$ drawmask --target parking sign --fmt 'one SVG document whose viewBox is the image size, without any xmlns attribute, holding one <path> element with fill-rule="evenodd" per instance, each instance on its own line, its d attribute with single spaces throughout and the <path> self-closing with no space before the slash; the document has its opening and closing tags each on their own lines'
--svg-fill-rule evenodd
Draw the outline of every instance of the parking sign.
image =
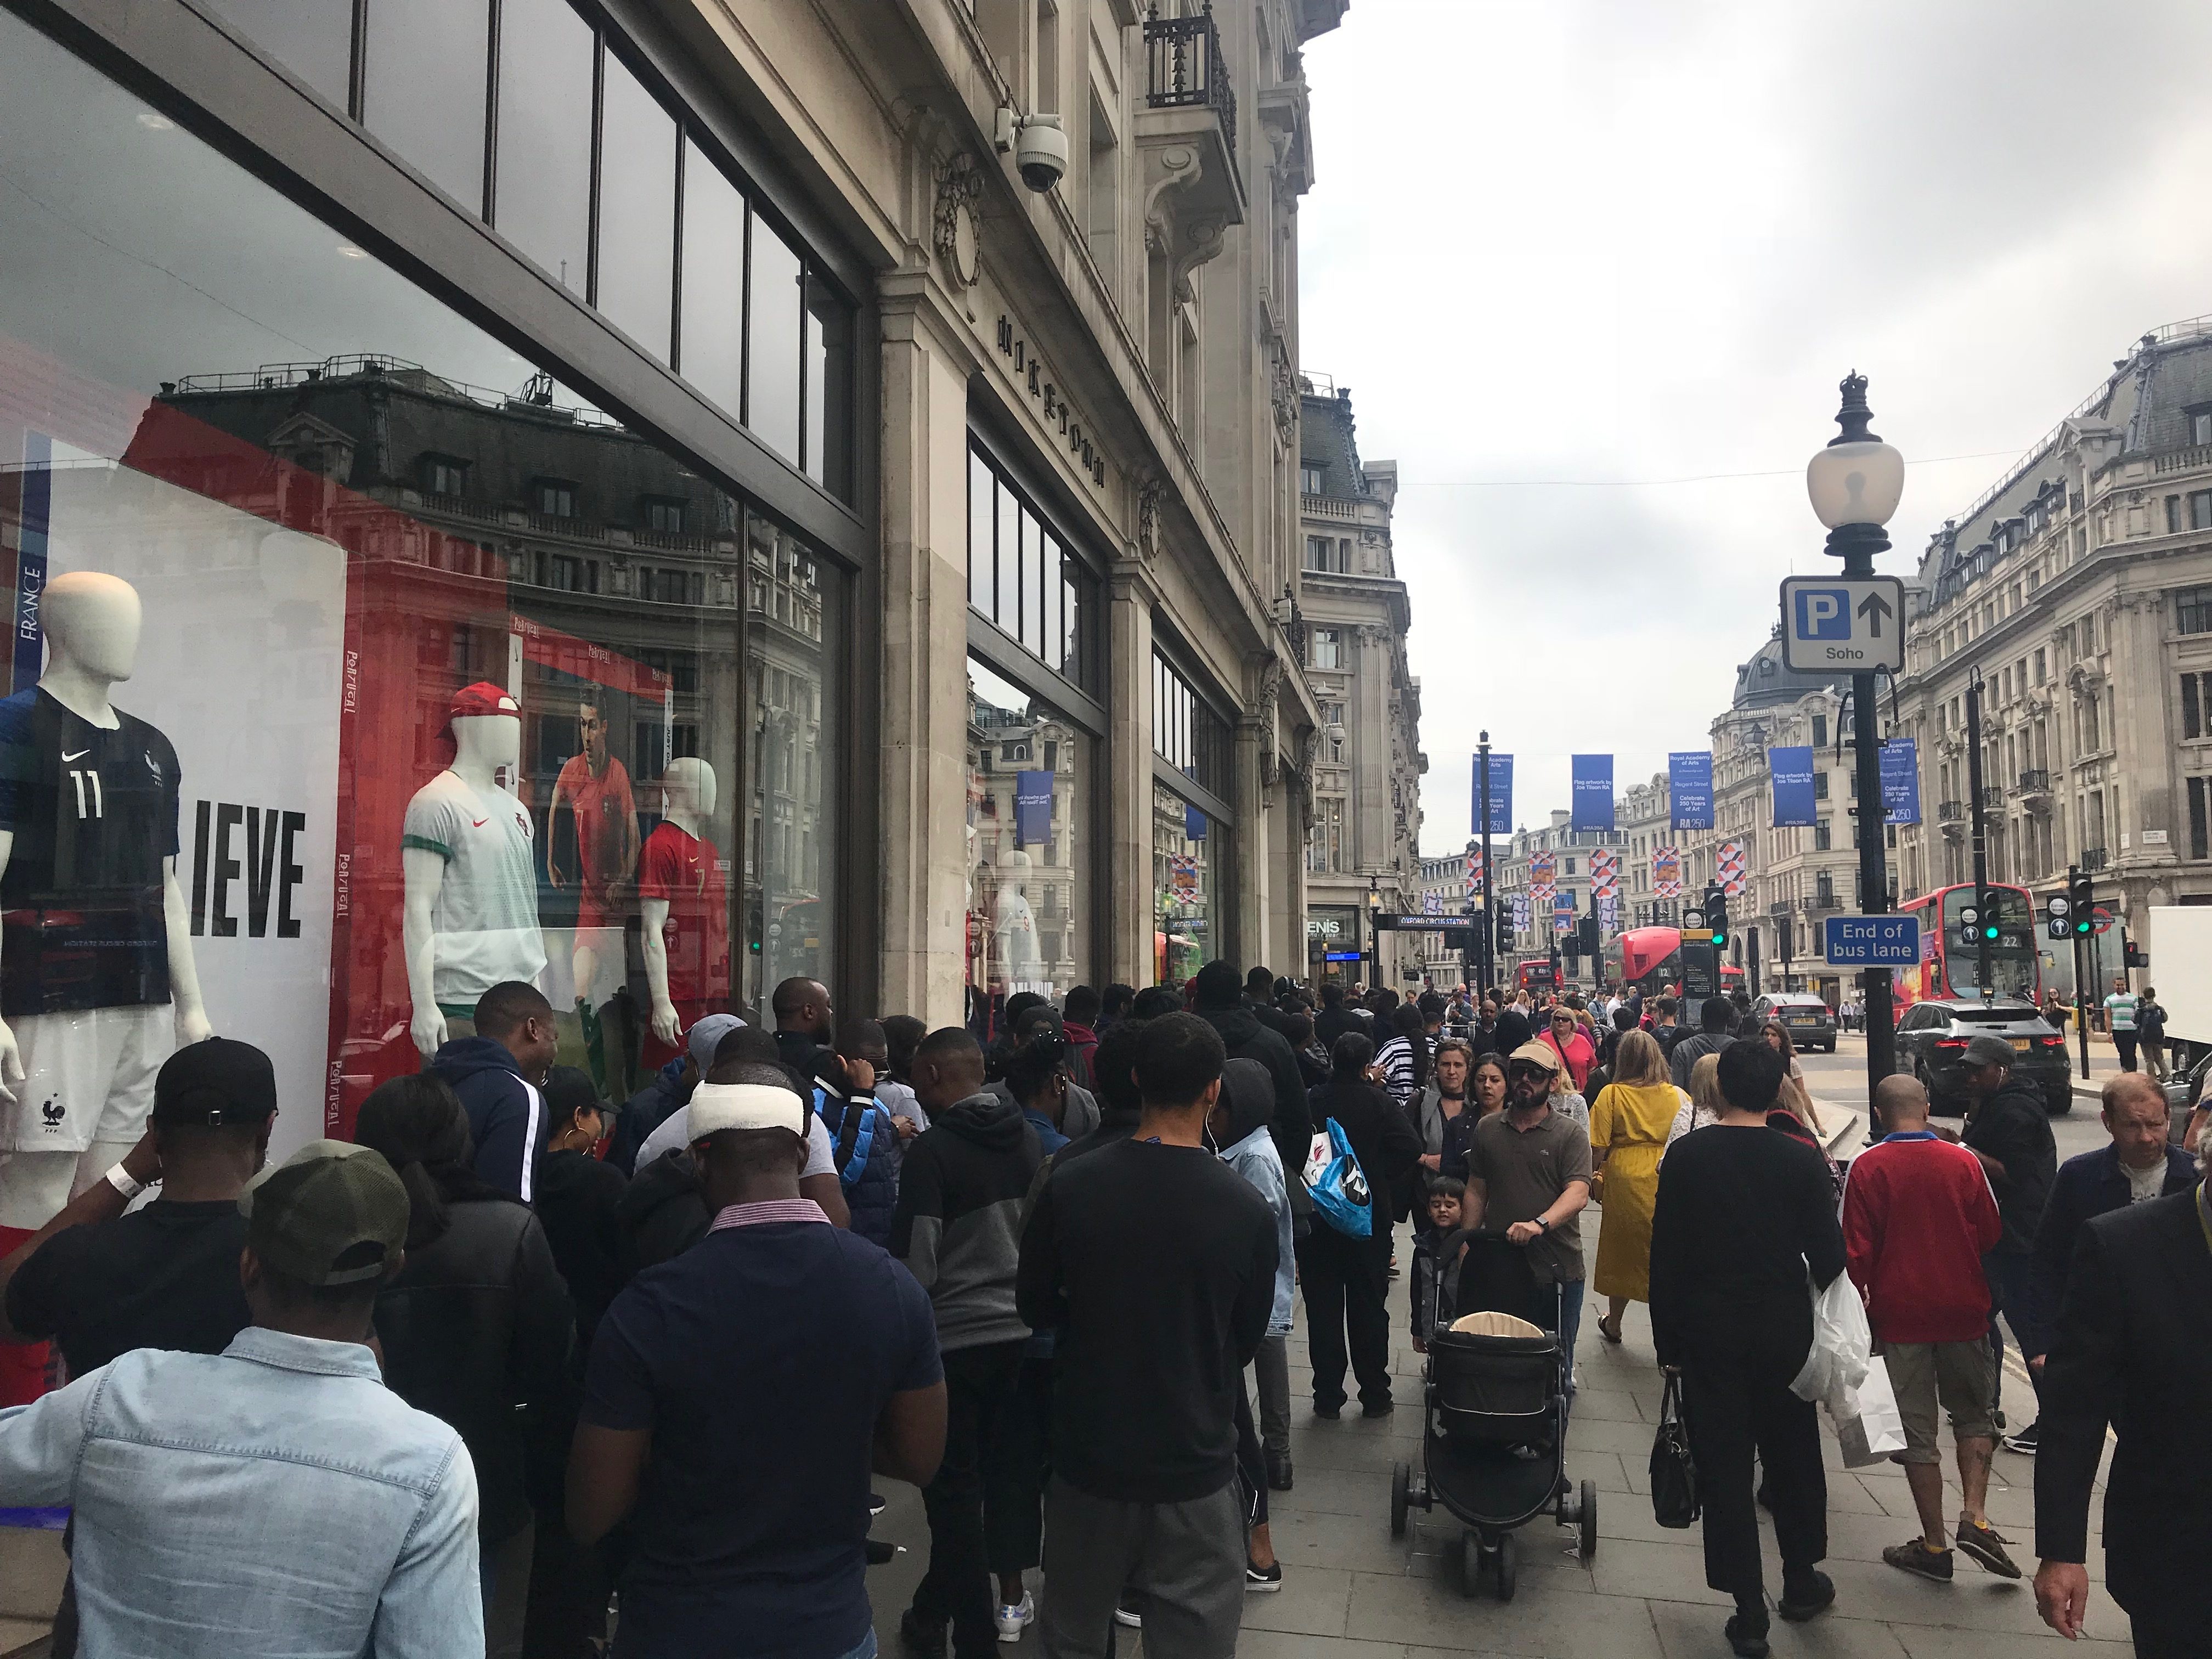
<svg viewBox="0 0 2212 1659">
<path fill-rule="evenodd" d="M 1794 672 L 1818 673 L 1904 669 L 1904 584 L 1895 577 L 1849 580 L 1793 576 L 1784 580 L 1781 588 L 1784 664 Z"/>
</svg>

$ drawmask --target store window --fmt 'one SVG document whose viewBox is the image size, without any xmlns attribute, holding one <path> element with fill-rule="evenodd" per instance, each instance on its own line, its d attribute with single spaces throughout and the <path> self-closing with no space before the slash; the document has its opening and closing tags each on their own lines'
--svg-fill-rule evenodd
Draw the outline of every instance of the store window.
<svg viewBox="0 0 2212 1659">
<path fill-rule="evenodd" d="M 1097 581 L 1060 534 L 980 448 L 971 447 L 969 456 L 969 605 L 1037 660 L 1086 691 L 1100 690 L 1094 652 L 1086 641 L 1096 606 Z"/>
<path fill-rule="evenodd" d="M 17 647 L 0 672 L 0 744 L 17 732 L 12 853 L 1 876 L 0 1014 L 15 1030 L 155 1014 L 151 1062 L 203 1025 L 174 994 L 189 960 L 212 1029 L 268 1049 L 287 1105 L 280 1138 L 344 1129 L 365 1091 L 468 1029 L 477 998 L 503 980 L 534 981 L 555 1006 L 562 1061 L 587 1067 L 616 1098 L 669 1056 L 679 1029 L 716 1007 L 758 1009 L 777 976 L 834 975 L 836 788 L 843 762 L 846 588 L 838 569 L 640 432 L 625 427 L 8 13 L 0 16 L 0 167 L 39 188 L 0 191 L 0 574 L 15 602 Z M 37 685 L 44 676 L 100 682 L 88 639 L 137 617 L 137 649 L 112 694 L 131 747 L 73 783 L 58 757 L 108 741 Z M 129 813 L 95 902 L 64 855 L 86 823 Z M 116 932 L 73 939 L 52 920 L 61 911 Z M 647 568 L 617 530 L 661 535 Z"/>
<path fill-rule="evenodd" d="M 1217 820 L 1164 785 L 1154 785 L 1153 872 L 1155 927 L 1152 944 L 1154 979 L 1157 983 L 1181 987 L 1206 963 L 1221 954 L 1217 932 L 1217 904 L 1225 887 L 1217 860 L 1222 843 Z"/>
<path fill-rule="evenodd" d="M 1092 769 L 1097 738 L 1061 711 L 971 655 L 968 661 L 966 977 L 970 1025 L 987 1038 L 997 1032 L 1006 998 L 1027 990 L 1058 1001 L 1070 988 L 1091 977 L 1096 802 Z"/>
<path fill-rule="evenodd" d="M 779 225 L 620 35 L 567 0 L 210 0 L 218 12 L 528 256 L 831 494 L 853 499 L 854 305 L 814 256 Z M 497 41 L 497 94 L 487 102 L 487 62 Z"/>
</svg>

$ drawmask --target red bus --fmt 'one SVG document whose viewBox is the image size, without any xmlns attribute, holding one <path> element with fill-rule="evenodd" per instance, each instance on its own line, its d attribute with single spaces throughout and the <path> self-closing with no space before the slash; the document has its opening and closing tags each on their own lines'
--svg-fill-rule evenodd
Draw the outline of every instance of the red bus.
<svg viewBox="0 0 2212 1659">
<path fill-rule="evenodd" d="M 1556 990 L 1559 987 L 1556 974 L 1549 957 L 1523 960 L 1516 965 L 1514 985 L 1517 990 L 1531 992 Z"/>
<path fill-rule="evenodd" d="M 1976 947 L 1960 941 L 1961 912 L 1975 904 L 1973 885 L 1964 884 L 1942 887 L 1899 903 L 1899 912 L 1918 915 L 1921 926 L 1921 959 L 1917 968 L 1896 970 L 1893 1000 L 1899 1009 L 1919 1000 L 1978 997 Z M 1992 883 L 1988 885 L 1997 896 L 1998 939 L 1990 945 L 1994 994 L 2040 1004 L 2042 987 L 2033 897 L 2022 887 Z"/>
<path fill-rule="evenodd" d="M 1670 994 L 1681 981 L 1680 930 L 1671 927 L 1655 926 L 1626 930 L 1608 941 L 1604 950 L 1606 981 L 1624 990 L 1632 988 L 1645 997 Z M 1721 989 L 1723 994 L 1745 987 L 1744 969 L 1723 963 L 1720 970 Z"/>
</svg>

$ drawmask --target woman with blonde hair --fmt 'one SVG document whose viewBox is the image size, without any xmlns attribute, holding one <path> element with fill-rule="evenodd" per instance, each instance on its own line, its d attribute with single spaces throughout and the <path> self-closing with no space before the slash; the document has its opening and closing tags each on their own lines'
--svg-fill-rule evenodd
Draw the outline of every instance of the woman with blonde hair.
<svg viewBox="0 0 2212 1659">
<path fill-rule="evenodd" d="M 1692 1068 L 1688 1099 L 1682 1100 L 1666 1139 L 1668 1146 L 1686 1133 L 1714 1124 L 1726 1108 L 1717 1083 L 1718 1054 L 1708 1054 L 1699 1057 Z"/>
<path fill-rule="evenodd" d="M 1613 1081 L 1600 1091 L 1591 1109 L 1590 1125 L 1594 1166 L 1604 1174 L 1606 1200 L 1593 1281 L 1595 1292 L 1608 1298 L 1608 1312 L 1597 1322 L 1601 1336 L 1610 1344 L 1622 1341 L 1621 1320 L 1629 1301 L 1649 1301 L 1650 1239 L 1660 1161 L 1684 1097 L 1668 1080 L 1667 1060 L 1656 1039 L 1640 1030 L 1624 1033 L 1617 1049 Z"/>
</svg>

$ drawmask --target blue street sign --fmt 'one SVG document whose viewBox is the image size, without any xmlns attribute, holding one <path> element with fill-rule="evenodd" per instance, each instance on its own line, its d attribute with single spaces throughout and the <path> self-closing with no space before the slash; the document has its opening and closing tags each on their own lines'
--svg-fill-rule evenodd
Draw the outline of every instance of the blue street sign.
<svg viewBox="0 0 2212 1659">
<path fill-rule="evenodd" d="M 1324 959 L 1328 962 L 1356 962 L 1363 960 L 1363 953 L 1356 951 L 1333 951 L 1325 953 Z"/>
<path fill-rule="evenodd" d="M 1825 958 L 1830 965 L 1838 967 L 1914 967 L 1920 962 L 1920 919 L 1915 915 L 1834 915 L 1824 919 Z"/>
</svg>

